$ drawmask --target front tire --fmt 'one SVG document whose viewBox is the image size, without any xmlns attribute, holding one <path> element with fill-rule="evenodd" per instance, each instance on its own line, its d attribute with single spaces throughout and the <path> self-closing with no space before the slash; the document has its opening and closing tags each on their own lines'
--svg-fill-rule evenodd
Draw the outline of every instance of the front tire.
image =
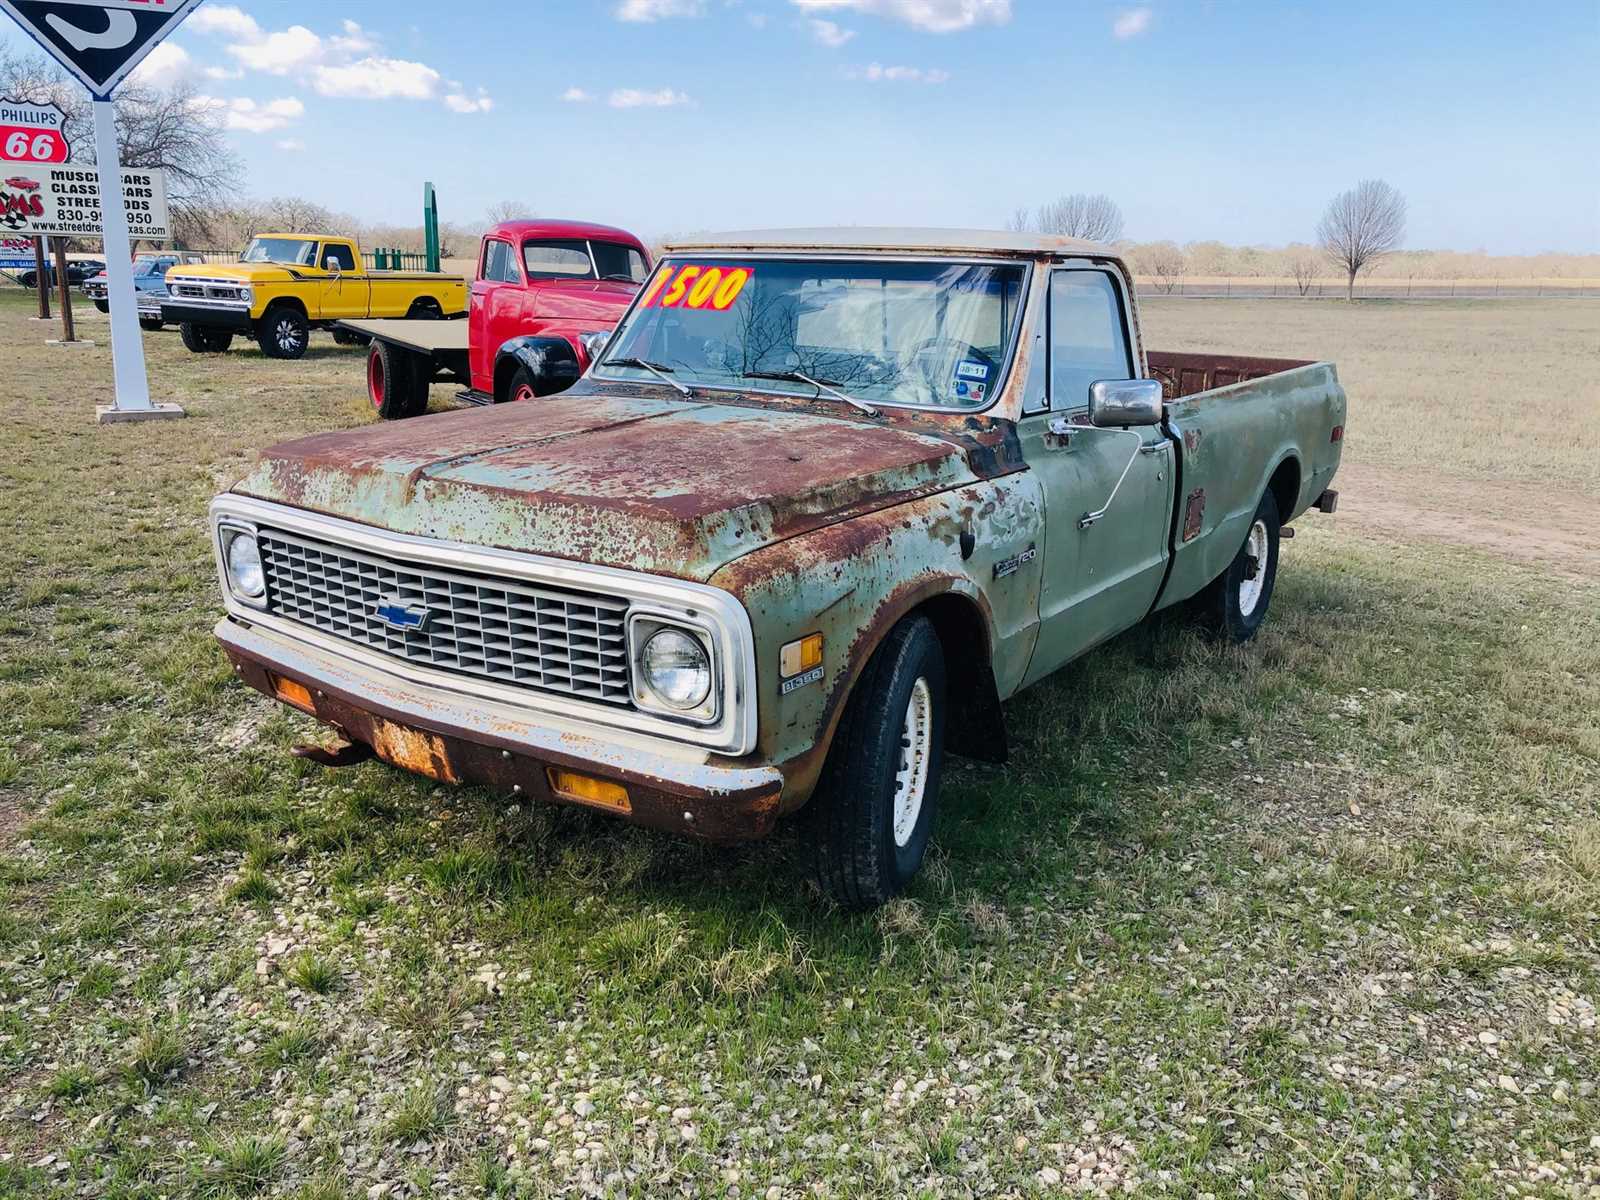
<svg viewBox="0 0 1600 1200">
<path fill-rule="evenodd" d="M 1279 512 L 1273 495 L 1269 490 L 1262 497 L 1240 550 L 1229 565 L 1198 597 L 1202 617 L 1215 637 L 1239 645 L 1252 639 L 1265 619 L 1274 588 L 1280 545 Z"/>
<path fill-rule="evenodd" d="M 532 373 L 525 367 L 519 366 L 513 374 L 506 395 L 506 401 L 523 401 L 537 398 L 538 394 Z"/>
<path fill-rule="evenodd" d="M 93 303 L 96 310 L 103 314 L 109 313 L 109 300 L 94 300 Z"/>
<path fill-rule="evenodd" d="M 946 667 L 938 634 L 926 617 L 911 616 L 898 623 L 875 652 L 849 698 L 809 814 L 816 880 L 825 894 L 847 909 L 874 909 L 903 891 L 921 866 L 935 820 L 942 770 L 946 699 Z"/>
<path fill-rule="evenodd" d="M 139 318 L 140 329 L 151 332 L 156 332 L 164 329 L 164 321 L 158 318 Z"/>
<path fill-rule="evenodd" d="M 232 343 L 232 332 L 183 322 L 179 327 L 184 346 L 193 353 L 220 353 L 226 351 Z"/>
<path fill-rule="evenodd" d="M 310 326 L 305 315 L 294 307 L 281 306 L 268 310 L 256 324 L 257 340 L 264 354 L 270 357 L 290 360 L 302 358 L 309 344 Z"/>
</svg>

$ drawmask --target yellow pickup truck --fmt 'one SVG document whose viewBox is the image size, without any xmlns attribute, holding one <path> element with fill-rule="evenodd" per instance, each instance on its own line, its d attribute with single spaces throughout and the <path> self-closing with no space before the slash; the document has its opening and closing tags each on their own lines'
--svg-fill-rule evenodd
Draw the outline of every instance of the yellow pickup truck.
<svg viewBox="0 0 1600 1200">
<path fill-rule="evenodd" d="M 357 244 L 353 239 L 302 233 L 271 233 L 254 236 L 236 264 L 195 266 L 170 270 L 166 278 L 168 296 L 160 303 L 163 322 L 179 325 L 185 346 L 194 353 L 217 353 L 227 350 L 236 332 L 254 337 L 267 356 L 294 360 L 305 353 L 312 329 L 330 327 L 337 321 L 355 318 L 407 317 L 417 319 L 456 317 L 465 313 L 467 288 L 464 278 L 425 271 L 368 271 Z"/>
</svg>

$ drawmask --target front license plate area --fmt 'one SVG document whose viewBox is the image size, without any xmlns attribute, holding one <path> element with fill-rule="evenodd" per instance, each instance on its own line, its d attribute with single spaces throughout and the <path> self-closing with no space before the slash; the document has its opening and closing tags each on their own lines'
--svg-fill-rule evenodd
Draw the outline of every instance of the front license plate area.
<svg viewBox="0 0 1600 1200">
<path fill-rule="evenodd" d="M 391 764 L 442 782 L 459 783 L 460 778 L 450 758 L 449 752 L 443 738 L 374 716 L 372 726 L 372 748 L 378 757 Z"/>
</svg>

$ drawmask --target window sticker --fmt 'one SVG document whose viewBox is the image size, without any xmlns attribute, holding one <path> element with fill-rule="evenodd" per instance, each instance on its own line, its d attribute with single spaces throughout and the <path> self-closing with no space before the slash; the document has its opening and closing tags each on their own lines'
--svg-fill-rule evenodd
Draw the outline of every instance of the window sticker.
<svg viewBox="0 0 1600 1200">
<path fill-rule="evenodd" d="M 655 307 L 685 309 L 695 311 L 725 311 L 734 304 L 753 275 L 753 269 L 746 267 L 705 266 L 698 264 L 686 264 L 660 273 L 647 290 L 641 301 L 641 308 Z"/>
<path fill-rule="evenodd" d="M 973 360 L 963 360 L 957 365 L 956 372 L 957 379 L 984 381 L 988 378 L 989 369 L 987 365 Z"/>
</svg>

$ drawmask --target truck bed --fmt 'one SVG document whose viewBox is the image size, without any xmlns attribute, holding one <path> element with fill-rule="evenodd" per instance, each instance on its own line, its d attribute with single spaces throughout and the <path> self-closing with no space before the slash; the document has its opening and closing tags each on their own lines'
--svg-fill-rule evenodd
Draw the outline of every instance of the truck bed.
<svg viewBox="0 0 1600 1200">
<path fill-rule="evenodd" d="M 430 356 L 456 351 L 465 356 L 468 349 L 468 322 L 463 318 L 428 320 L 392 318 L 346 320 L 336 321 L 336 327 L 397 345 Z"/>
<path fill-rule="evenodd" d="M 1238 383 L 1311 365 L 1316 360 L 1298 360 L 1261 357 L 1218 355 L 1190 352 L 1164 352 L 1151 350 L 1145 353 L 1150 374 L 1161 380 L 1167 400 L 1174 400 Z"/>
</svg>

